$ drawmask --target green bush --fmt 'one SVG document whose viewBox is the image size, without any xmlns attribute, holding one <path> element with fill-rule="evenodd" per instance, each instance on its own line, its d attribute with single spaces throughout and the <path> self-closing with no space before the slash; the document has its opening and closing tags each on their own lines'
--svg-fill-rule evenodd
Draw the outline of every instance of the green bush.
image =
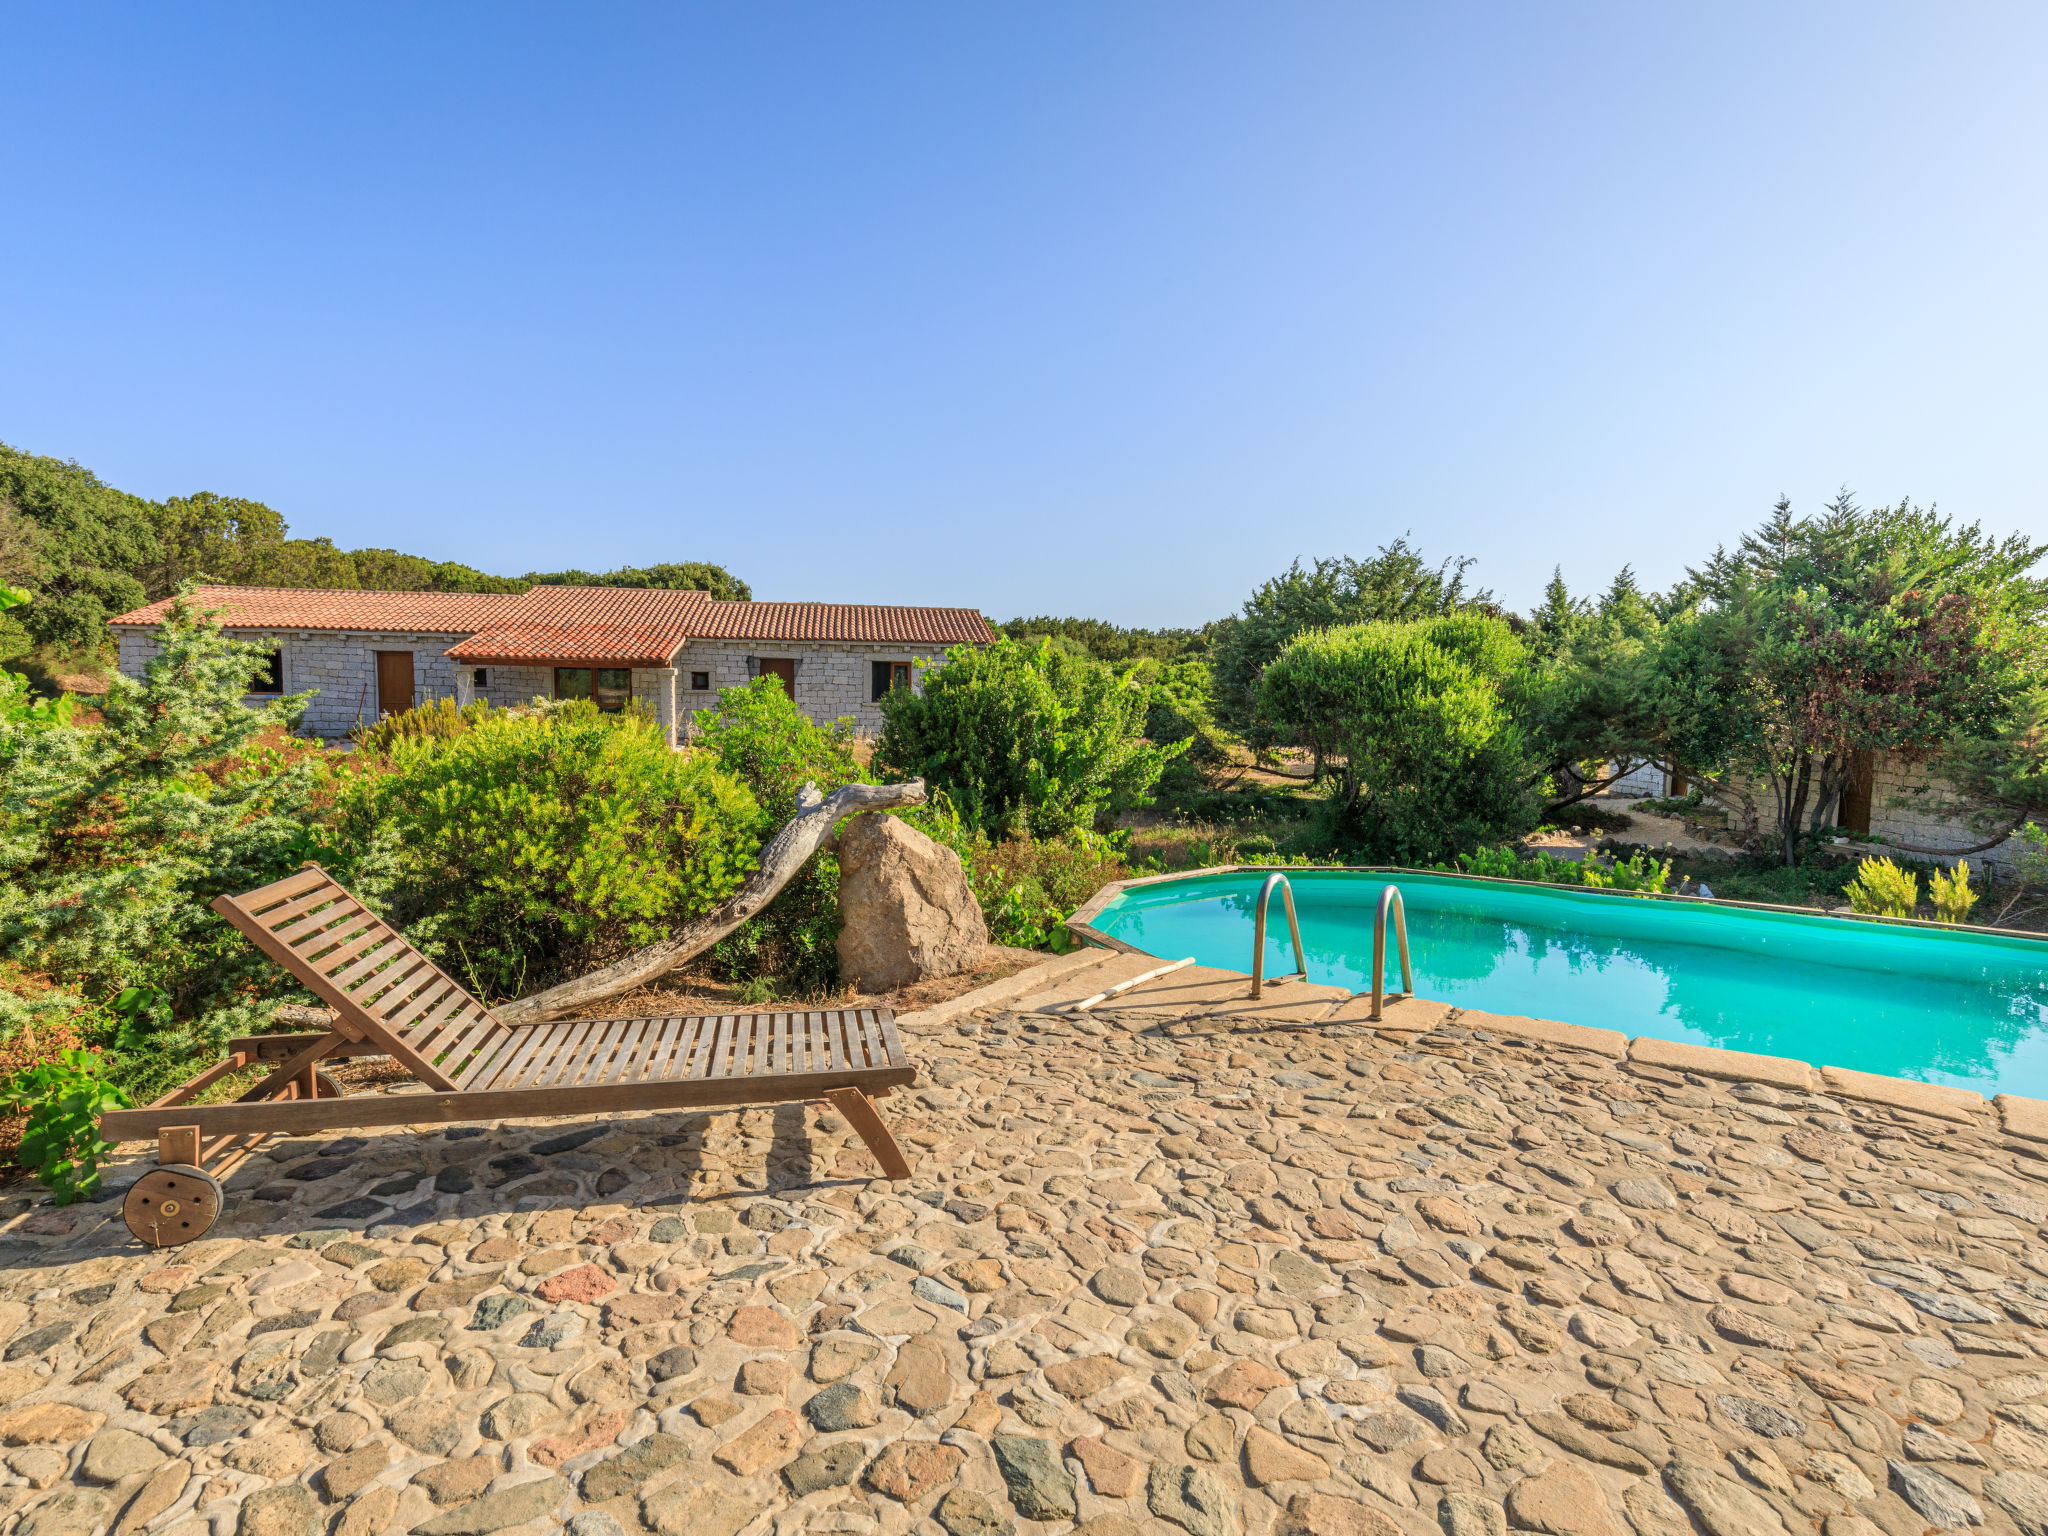
<svg viewBox="0 0 2048 1536">
<path fill-rule="evenodd" d="M 451 697 L 389 714 L 374 722 L 360 725 L 349 733 L 359 751 L 375 754 L 387 754 L 402 742 L 430 739 L 445 740 L 464 734 L 490 715 L 491 706 L 488 701 L 480 700 L 461 706 Z"/>
<path fill-rule="evenodd" d="M 777 677 L 762 676 L 747 685 L 722 691 L 715 708 L 698 713 L 695 746 L 749 786 L 770 822 L 778 826 L 795 814 L 797 794 L 806 782 L 814 782 L 823 793 L 865 780 L 853 751 L 854 723 L 844 719 L 821 728 L 801 712 Z"/>
<path fill-rule="evenodd" d="M 1505 623 L 1470 612 L 1417 622 L 1363 624 L 1310 632 L 1291 641 L 1264 674 L 1260 710 L 1326 756 L 1344 760 L 1335 787 L 1337 815 L 1331 831 L 1339 847 L 1377 862 L 1424 864 L 1521 834 L 1536 825 L 1540 773 L 1512 711 L 1527 655 Z"/>
<path fill-rule="evenodd" d="M 1963 924 L 1979 898 L 1970 883 L 1970 869 L 1966 861 L 1959 860 L 1951 873 L 1935 868 L 1930 877 L 1931 893 L 1930 899 L 1936 921 L 1953 924 Z"/>
<path fill-rule="evenodd" d="M 1701 807 L 1704 800 L 1703 791 L 1694 788 L 1685 795 L 1676 797 L 1654 797 L 1633 802 L 1632 809 L 1648 814 L 1667 817 L 1688 815 Z"/>
<path fill-rule="evenodd" d="M 1595 804 L 1590 800 L 1583 800 L 1554 810 L 1549 814 L 1546 824 L 1558 829 L 1576 828 L 1598 832 L 1620 833 L 1628 830 L 1633 823 L 1625 813 Z"/>
<path fill-rule="evenodd" d="M 77 699 L 67 691 L 51 698 L 34 695 L 28 677 L 11 671 L 0 670 L 0 719 L 18 727 L 33 729 L 70 724 L 76 710 Z M 31 603 L 30 593 L 0 583 L 0 616 Z"/>
<path fill-rule="evenodd" d="M 1917 875 L 1888 858 L 1866 858 L 1861 863 L 1855 876 L 1844 888 L 1853 910 L 1859 913 L 1897 917 L 1912 917 L 1917 910 L 1919 891 Z"/>
<path fill-rule="evenodd" d="M 1541 853 L 1524 858 L 1510 847 L 1483 848 L 1457 858 L 1457 868 L 1463 873 L 1639 893 L 1661 893 L 1666 889 L 1670 874 L 1670 861 L 1658 861 L 1638 849 L 1626 859 L 1603 863 L 1592 860 L 1565 860 Z M 1433 867 L 1447 869 L 1442 863 Z"/>
<path fill-rule="evenodd" d="M 957 854 L 995 943 L 1024 948 L 1051 948 L 1064 952 L 1071 944 L 1063 922 L 1105 884 L 1128 877 L 1131 869 L 1106 837 L 1082 831 L 1060 840 L 1014 837 L 993 840 L 960 816 L 944 791 L 936 791 L 928 805 L 901 814 L 904 820 Z"/>
<path fill-rule="evenodd" d="M 1140 690 L 1144 709 L 1144 736 L 1156 746 L 1166 747 L 1184 743 L 1180 762 L 1185 764 L 1216 765 L 1229 758 L 1229 738 L 1215 720 L 1213 712 L 1214 682 L 1209 664 L 1201 658 L 1170 662 L 1147 658 L 1122 668 L 1123 679 Z"/>
<path fill-rule="evenodd" d="M 1186 746 L 1157 747 L 1143 740 L 1148 710 L 1145 689 L 1088 657 L 1066 652 L 1043 640 L 1030 647 L 1006 640 L 981 650 L 959 646 L 949 652 L 946 666 L 926 675 L 921 692 L 893 689 L 881 702 L 886 724 L 873 756 L 876 769 L 893 775 L 918 776 L 947 793 L 967 824 L 996 839 L 1020 831 L 1039 839 L 1056 839 L 1098 828 L 1115 814 L 1146 804 L 1166 765 Z"/>
<path fill-rule="evenodd" d="M 481 711 L 455 736 L 397 734 L 385 758 L 353 780 L 338 823 L 366 871 L 358 886 L 427 949 L 488 998 L 514 997 L 599 966 L 719 903 L 753 870 L 765 820 L 750 788 L 705 755 L 674 753 L 657 725 L 639 710 L 608 715 L 581 700 L 549 711 Z"/>
<path fill-rule="evenodd" d="M 852 750 L 853 724 L 845 719 L 821 728 L 800 711 L 777 678 L 761 677 L 746 686 L 722 691 L 715 709 L 698 714 L 697 749 L 748 786 L 765 811 L 764 837 L 795 815 L 798 791 L 809 781 L 825 794 L 865 778 Z M 800 997 L 819 995 L 838 983 L 838 865 L 832 854 L 820 852 L 787 884 L 769 908 L 712 949 L 703 964 L 716 976 L 753 987 L 761 1003 L 773 995 Z"/>
<path fill-rule="evenodd" d="M 16 1158 L 51 1190 L 59 1206 L 93 1196 L 99 1188 L 101 1162 L 117 1149 L 100 1135 L 97 1118 L 105 1110 L 131 1106 L 130 1094 L 108 1080 L 108 1061 L 96 1051 L 64 1050 L 54 1059 L 17 1074 L 0 1091 L 0 1103 L 13 1113 L 26 1115 L 28 1121 Z"/>
</svg>

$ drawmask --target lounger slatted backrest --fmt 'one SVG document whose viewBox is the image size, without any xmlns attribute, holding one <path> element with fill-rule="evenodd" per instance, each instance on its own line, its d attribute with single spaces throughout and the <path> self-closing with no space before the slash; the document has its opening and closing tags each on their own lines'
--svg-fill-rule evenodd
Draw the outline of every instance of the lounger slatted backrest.
<svg viewBox="0 0 2048 1536">
<path fill-rule="evenodd" d="M 338 1015 L 337 1028 L 349 1037 L 375 1041 L 432 1088 L 451 1092 L 504 1053 L 519 1038 L 464 989 L 315 865 L 238 897 L 217 897 L 213 908 L 306 985 Z"/>
</svg>

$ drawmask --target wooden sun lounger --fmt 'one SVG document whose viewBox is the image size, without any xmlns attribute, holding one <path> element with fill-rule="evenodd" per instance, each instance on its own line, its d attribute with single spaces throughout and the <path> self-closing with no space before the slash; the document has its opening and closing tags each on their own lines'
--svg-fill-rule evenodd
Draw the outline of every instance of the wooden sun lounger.
<svg viewBox="0 0 2048 1536">
<path fill-rule="evenodd" d="M 147 1107 L 105 1112 L 100 1131 L 111 1142 L 157 1137 L 159 1166 L 130 1189 L 124 1209 L 131 1231 L 153 1245 L 191 1241 L 218 1217 L 219 1185 L 204 1165 L 223 1173 L 266 1135 L 389 1125 L 825 1100 L 842 1112 L 890 1178 L 909 1178 L 912 1169 L 872 1103 L 916 1079 L 888 1009 L 575 1020 L 509 1027 L 322 870 L 311 865 L 294 875 L 236 897 L 218 897 L 213 907 L 329 1007 L 333 1025 L 322 1033 L 249 1036 L 231 1041 L 229 1058 Z M 342 1097 L 318 1064 L 365 1054 L 391 1056 L 430 1091 Z M 191 1106 L 186 1102 L 224 1074 L 264 1061 L 277 1065 L 233 1104 Z"/>
</svg>

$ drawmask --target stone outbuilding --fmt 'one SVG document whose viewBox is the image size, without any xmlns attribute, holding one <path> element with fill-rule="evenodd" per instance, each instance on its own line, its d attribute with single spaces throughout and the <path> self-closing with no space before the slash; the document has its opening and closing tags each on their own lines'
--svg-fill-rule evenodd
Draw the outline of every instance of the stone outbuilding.
<svg viewBox="0 0 2048 1536">
<path fill-rule="evenodd" d="M 881 730 L 880 700 L 893 686 L 919 687 L 922 672 L 942 664 L 948 647 L 991 644 L 995 636 L 977 609 L 717 600 L 702 592 L 631 588 L 537 586 L 522 594 L 318 590 L 204 586 L 191 599 L 200 610 L 215 613 L 228 634 L 269 647 L 268 665 L 253 679 L 248 700 L 255 705 L 285 694 L 312 693 L 302 729 L 331 740 L 385 714 L 446 698 L 514 706 L 538 698 L 591 698 L 607 710 L 641 699 L 677 745 L 688 736 L 695 711 L 713 706 L 720 690 L 777 675 L 806 715 L 820 723 L 849 717 L 863 734 Z M 121 672 L 137 679 L 160 647 L 159 630 L 172 600 L 166 599 L 113 619 Z"/>
</svg>

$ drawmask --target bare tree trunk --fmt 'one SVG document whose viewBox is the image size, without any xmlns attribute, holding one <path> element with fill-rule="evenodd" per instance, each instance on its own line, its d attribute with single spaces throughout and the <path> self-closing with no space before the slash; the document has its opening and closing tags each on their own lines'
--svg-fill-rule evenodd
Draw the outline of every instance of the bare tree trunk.
<svg viewBox="0 0 2048 1536">
<path fill-rule="evenodd" d="M 1586 778 L 1580 774 L 1576 764 L 1567 764 L 1553 771 L 1553 777 L 1562 780 L 1570 789 L 1570 793 L 1560 793 L 1558 798 L 1544 808 L 1542 815 L 1549 817 L 1602 792 L 1630 774 L 1646 760 L 1624 759 L 1615 764 L 1616 771 L 1603 777 Z"/>
<path fill-rule="evenodd" d="M 1797 866 L 1800 824 L 1809 790 L 1811 771 L 1811 754 L 1801 753 L 1796 772 L 1789 782 L 1781 800 L 1780 819 L 1780 836 L 1783 864 L 1789 868 Z"/>
<path fill-rule="evenodd" d="M 492 1010 L 507 1025 L 524 1025 L 561 1017 L 573 1010 L 638 987 L 709 948 L 763 910 L 817 850 L 841 819 L 861 812 L 922 804 L 927 796 L 922 778 L 895 785 L 848 785 L 823 798 L 814 784 L 806 784 L 798 796 L 798 812 L 762 850 L 758 869 L 731 898 L 713 910 L 674 929 L 669 936 L 591 974 Z"/>
<path fill-rule="evenodd" d="M 1809 832 L 1817 833 L 1824 826 L 1834 825 L 1834 817 L 1849 776 L 1851 760 L 1847 754 L 1830 752 L 1822 757 L 1817 791 L 1807 823 Z"/>
</svg>

